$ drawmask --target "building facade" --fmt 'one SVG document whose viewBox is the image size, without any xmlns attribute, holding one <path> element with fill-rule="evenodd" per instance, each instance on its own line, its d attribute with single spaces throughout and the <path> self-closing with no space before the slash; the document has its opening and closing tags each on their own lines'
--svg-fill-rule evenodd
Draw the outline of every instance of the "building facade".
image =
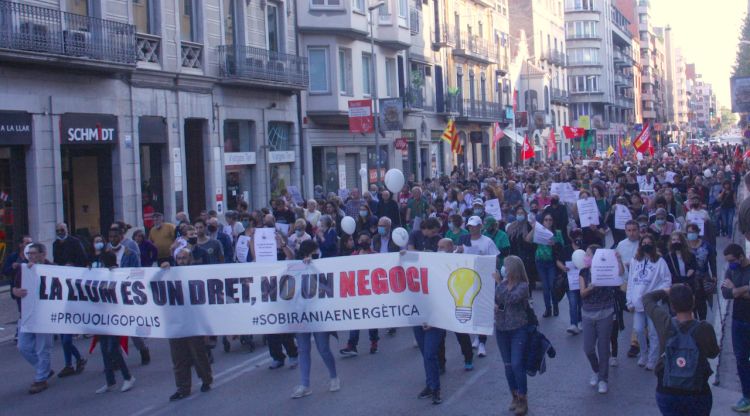
<svg viewBox="0 0 750 416">
<path fill-rule="evenodd" d="M 270 197 L 289 185 L 300 185 L 301 169 L 297 96 L 308 84 L 307 60 L 298 57 L 295 30 L 296 11 L 293 3 L 228 0 L 142 0 L 136 1 L 48 0 L 13 2 L 0 0 L 0 71 L 4 85 L 0 92 L 0 118 L 14 118 L 28 128 L 22 141 L 0 143 L 1 164 L 10 175 L 13 217 L 16 222 L 5 235 L 10 242 L 25 232 L 46 243 L 53 239 L 55 222 L 66 221 L 73 233 L 89 238 L 105 231 L 115 219 L 139 226 L 150 225 L 152 212 L 164 212 L 169 221 L 181 210 L 195 218 L 202 210 L 216 209 L 220 214 L 244 200 L 251 206 L 265 206 Z"/>
</svg>

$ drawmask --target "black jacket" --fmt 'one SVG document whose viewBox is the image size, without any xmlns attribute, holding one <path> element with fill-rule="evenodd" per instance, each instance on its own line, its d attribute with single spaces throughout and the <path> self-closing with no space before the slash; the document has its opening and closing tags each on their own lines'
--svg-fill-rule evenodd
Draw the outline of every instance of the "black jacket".
<svg viewBox="0 0 750 416">
<path fill-rule="evenodd" d="M 399 208 L 397 202 L 392 198 L 387 201 L 381 201 L 378 205 L 377 213 L 377 217 L 380 218 L 384 216 L 387 217 L 391 220 L 393 229 L 401 226 L 401 220 L 399 212 Z"/>
<path fill-rule="evenodd" d="M 84 267 L 87 265 L 88 259 L 81 242 L 78 238 L 69 235 L 63 240 L 56 239 L 53 244 L 53 262 L 57 265 L 67 265 L 71 264 L 77 267 Z"/>
</svg>

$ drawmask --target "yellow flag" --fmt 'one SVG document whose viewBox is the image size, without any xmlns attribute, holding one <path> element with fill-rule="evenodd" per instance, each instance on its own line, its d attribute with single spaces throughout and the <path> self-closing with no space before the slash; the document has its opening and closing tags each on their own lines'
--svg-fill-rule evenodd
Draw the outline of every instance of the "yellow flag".
<svg viewBox="0 0 750 416">
<path fill-rule="evenodd" d="M 607 157 L 611 157 L 615 152 L 615 151 L 611 145 L 610 145 L 607 150 Z"/>
</svg>

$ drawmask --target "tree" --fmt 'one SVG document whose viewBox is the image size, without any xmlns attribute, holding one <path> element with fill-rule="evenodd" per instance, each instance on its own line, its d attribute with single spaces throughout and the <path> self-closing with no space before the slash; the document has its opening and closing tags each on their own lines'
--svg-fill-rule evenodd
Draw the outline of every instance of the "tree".
<svg viewBox="0 0 750 416">
<path fill-rule="evenodd" d="M 722 106 L 719 113 L 720 115 L 720 130 L 726 130 L 736 125 L 737 121 L 737 115 L 731 112 L 729 108 Z"/>
<path fill-rule="evenodd" d="M 744 20 L 740 38 L 738 43 L 738 47 L 736 55 L 736 61 L 733 70 L 733 76 L 750 76 L 750 44 L 744 43 L 750 41 L 750 14 L 746 15 Z"/>
</svg>

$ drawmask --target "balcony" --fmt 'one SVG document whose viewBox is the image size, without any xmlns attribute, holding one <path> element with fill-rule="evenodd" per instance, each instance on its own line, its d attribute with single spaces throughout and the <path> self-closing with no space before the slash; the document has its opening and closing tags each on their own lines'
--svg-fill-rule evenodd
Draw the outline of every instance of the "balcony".
<svg viewBox="0 0 750 416">
<path fill-rule="evenodd" d="M 489 64 L 495 62 L 497 58 L 495 50 L 487 44 L 487 41 L 478 36 L 463 32 L 458 37 L 456 44 L 453 50 L 454 57 L 461 57 L 479 62 L 485 64 Z"/>
<path fill-rule="evenodd" d="M 551 88 L 551 99 L 552 103 L 562 104 L 563 105 L 568 104 L 569 100 L 569 96 L 567 91 L 557 88 Z"/>
<path fill-rule="evenodd" d="M 566 55 L 558 50 L 549 50 L 544 54 L 542 59 L 547 60 L 549 64 L 564 67 L 566 66 Z"/>
<path fill-rule="evenodd" d="M 136 57 L 135 27 L 129 24 L 63 12 L 56 10 L 8 1 L 0 0 L 0 58 L 7 60 L 82 67 L 110 72 L 135 69 Z"/>
<path fill-rule="evenodd" d="M 494 122 L 509 122 L 505 117 L 506 112 L 504 107 L 498 103 L 478 100 L 466 99 L 461 99 L 457 96 L 447 95 L 445 98 L 445 112 L 456 116 L 456 121 L 461 122 L 491 123 Z"/>
<path fill-rule="evenodd" d="M 136 43 L 137 61 L 140 62 L 160 65 L 161 61 L 161 37 L 152 35 L 140 33 L 135 34 Z"/>
<path fill-rule="evenodd" d="M 412 29 L 407 21 L 410 16 L 402 17 L 397 14 L 391 14 L 386 12 L 378 11 L 379 19 L 376 29 L 376 41 L 384 46 L 398 50 L 404 50 L 410 48 L 412 41 Z"/>
<path fill-rule="evenodd" d="M 408 112 L 421 111 L 425 109 L 424 98 L 424 89 L 416 87 L 407 87 L 404 93 L 404 111 Z"/>
<path fill-rule="evenodd" d="M 652 102 L 656 100 L 656 99 L 655 95 L 651 92 L 641 92 L 641 99 L 645 102 Z"/>
<path fill-rule="evenodd" d="M 446 25 L 441 25 L 433 31 L 432 36 L 432 43 L 437 47 L 453 47 L 456 45 L 456 41 L 454 31 L 449 29 Z"/>
<path fill-rule="evenodd" d="M 308 63 L 307 58 L 299 56 L 279 53 L 259 48 L 249 47 L 219 46 L 220 74 L 224 83 L 240 85 L 244 85 L 294 91 L 307 89 L 308 84 Z"/>
<path fill-rule="evenodd" d="M 368 18 L 365 12 L 352 11 L 352 2 L 340 2 L 341 6 L 336 7 L 315 5 L 310 2 L 305 1 L 303 2 L 298 2 L 298 9 L 297 14 L 299 32 L 302 33 L 339 35 L 351 38 L 367 39 L 369 36 L 369 27 Z M 383 20 L 383 12 L 377 11 L 375 18 L 375 23 L 379 22 Z"/>
</svg>

